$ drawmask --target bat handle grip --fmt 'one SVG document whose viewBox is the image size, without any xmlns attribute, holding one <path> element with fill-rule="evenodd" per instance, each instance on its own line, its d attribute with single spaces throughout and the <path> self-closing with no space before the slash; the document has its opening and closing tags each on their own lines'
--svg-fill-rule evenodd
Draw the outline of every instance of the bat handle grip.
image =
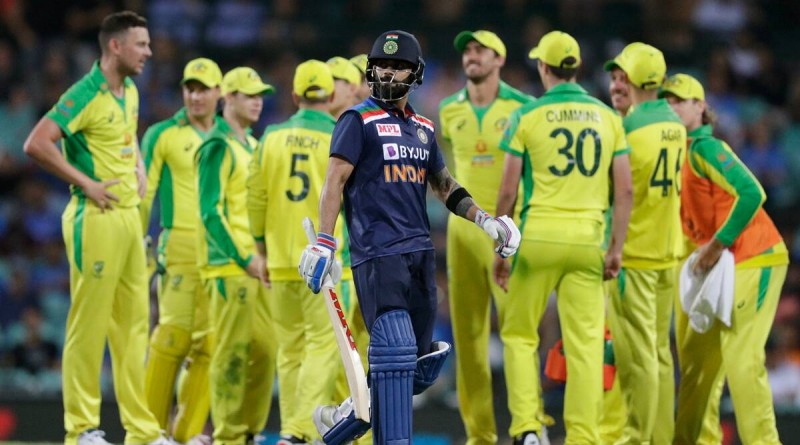
<svg viewBox="0 0 800 445">
<path fill-rule="evenodd" d="M 309 217 L 305 217 L 302 222 L 303 227 L 305 231 L 307 238 L 309 244 L 315 244 L 317 239 L 317 235 L 314 226 L 313 221 Z"/>
</svg>

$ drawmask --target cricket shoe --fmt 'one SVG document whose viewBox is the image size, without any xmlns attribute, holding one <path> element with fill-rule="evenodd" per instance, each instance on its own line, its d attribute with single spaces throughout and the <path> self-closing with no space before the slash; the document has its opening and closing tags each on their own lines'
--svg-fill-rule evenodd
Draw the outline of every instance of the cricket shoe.
<svg viewBox="0 0 800 445">
<path fill-rule="evenodd" d="M 513 445 L 543 445 L 539 438 L 535 431 L 527 431 L 515 437 L 513 441 Z"/>
<path fill-rule="evenodd" d="M 105 433 L 104 431 L 97 429 L 91 429 L 86 431 L 85 431 L 78 436 L 77 441 L 78 445 L 112 445 L 104 439 Z"/>
</svg>

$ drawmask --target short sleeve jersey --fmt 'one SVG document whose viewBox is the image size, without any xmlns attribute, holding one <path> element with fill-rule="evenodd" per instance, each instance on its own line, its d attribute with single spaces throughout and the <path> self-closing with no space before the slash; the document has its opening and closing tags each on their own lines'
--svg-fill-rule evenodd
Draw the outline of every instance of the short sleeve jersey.
<svg viewBox="0 0 800 445">
<path fill-rule="evenodd" d="M 308 243 L 301 221 L 306 217 L 318 214 L 319 200 L 328 165 L 331 137 L 336 121 L 329 113 L 310 109 L 301 109 L 285 122 L 268 126 L 254 154 L 248 181 L 248 208 L 251 232 L 256 240 L 264 241 L 269 253 L 267 257 L 270 279 L 274 281 L 298 281 L 303 279 L 297 274 L 297 260 Z M 351 279 L 349 248 L 344 237 L 345 226 L 340 214 L 334 235 L 340 243 L 336 253 L 343 266 L 342 279 Z"/>
<path fill-rule="evenodd" d="M 201 223 L 198 228 L 198 262 L 201 278 L 209 278 L 244 274 L 255 250 L 255 242 L 250 232 L 248 215 L 246 206 L 247 194 L 246 184 L 253 151 L 257 143 L 256 139 L 248 134 L 246 143 L 240 142 L 225 120 L 220 120 L 213 128 L 197 152 L 197 178 Z"/>
<path fill-rule="evenodd" d="M 634 197 L 626 241 L 623 250 L 623 266 L 632 268 L 661 269 L 674 266 L 682 255 L 684 244 L 680 216 L 680 191 L 681 181 L 680 170 L 685 158 L 686 146 L 686 131 L 680 119 L 665 99 L 643 102 L 622 120 L 631 150 L 630 161 Z"/>
<path fill-rule="evenodd" d="M 153 125 L 146 131 L 142 140 L 142 153 L 147 172 L 148 182 L 147 192 L 140 206 L 144 229 L 148 228 L 151 207 L 156 193 L 159 190 L 160 211 L 160 226 L 165 229 L 171 229 L 192 232 L 196 231 L 199 213 L 198 206 L 196 175 L 194 161 L 196 153 L 206 134 L 191 125 L 187 116 L 186 110 L 182 108 L 172 117 Z M 215 124 L 223 118 L 216 116 Z"/>
<path fill-rule="evenodd" d="M 353 165 L 354 169 L 344 189 L 344 207 L 350 238 L 352 265 L 356 266 L 362 262 L 377 257 L 433 249 L 427 212 L 426 195 L 429 174 L 439 173 L 445 165 L 435 137 L 433 121 L 415 113 L 411 107 L 407 106 L 404 115 L 386 103 L 369 98 L 342 114 L 335 128 L 331 145 L 331 155 L 345 160 Z"/>
<path fill-rule="evenodd" d="M 523 237 L 525 237 L 524 225 L 528 219 L 543 217 L 570 220 L 583 219 L 604 223 L 604 212 L 610 205 L 611 171 L 613 156 L 629 153 L 620 117 L 609 107 L 591 96 L 580 86 L 574 83 L 563 83 L 552 88 L 537 100 L 521 107 L 512 114 L 511 121 L 501 144 L 502 149 L 514 155 L 523 157 L 523 207 L 522 211 Z M 598 239 L 591 241 L 600 246 L 603 236 L 598 234 Z"/>
<path fill-rule="evenodd" d="M 511 87 L 504 82 L 500 82 L 498 94 L 495 100 L 485 108 L 475 107 L 470 101 L 465 88 L 446 98 L 440 103 L 440 134 L 451 143 L 454 166 L 452 173 L 456 180 L 470 192 L 477 203 L 490 214 L 496 214 L 496 201 L 504 166 L 504 154 L 499 147 L 511 113 L 524 104 L 531 102 L 534 98 Z"/>
<path fill-rule="evenodd" d="M 108 191 L 115 194 L 120 200 L 114 206 L 125 207 L 136 207 L 140 201 L 137 178 L 135 172 L 137 161 L 137 125 L 139 109 L 139 97 L 137 88 L 130 78 L 125 77 L 123 97 L 118 98 L 109 90 L 109 86 L 99 66 L 99 62 L 95 62 L 90 72 L 65 92 L 54 106 L 46 115 L 58 125 L 66 136 L 62 141 L 62 150 L 68 162 L 80 171 L 96 181 L 120 179 L 120 183 L 109 187 Z M 71 194 L 79 196 L 83 195 L 81 189 L 71 185 Z"/>
</svg>

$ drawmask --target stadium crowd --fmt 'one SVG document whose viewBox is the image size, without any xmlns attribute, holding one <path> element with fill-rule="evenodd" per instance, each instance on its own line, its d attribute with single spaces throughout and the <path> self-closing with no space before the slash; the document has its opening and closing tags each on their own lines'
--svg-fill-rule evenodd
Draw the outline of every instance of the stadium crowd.
<svg viewBox="0 0 800 445">
<path fill-rule="evenodd" d="M 800 4 L 792 1 L 700 0 L 639 1 L 631 0 L 544 0 L 539 2 L 474 0 L 392 2 L 388 0 L 271 0 L 202 1 L 198 0 L 85 0 L 66 2 L 7 0 L 0 4 L 0 164 L 0 393 L 17 392 L 33 396 L 60 392 L 60 359 L 69 300 L 69 271 L 60 230 L 62 211 L 69 197 L 67 186 L 35 167 L 21 150 L 28 131 L 68 87 L 84 73 L 97 57 L 97 28 L 103 16 L 117 9 L 132 9 L 148 17 L 154 56 L 135 80 L 141 93 L 140 131 L 169 116 L 182 105 L 178 85 L 185 62 L 204 55 L 218 60 L 224 71 L 239 64 L 254 67 L 278 92 L 267 98 L 253 135 L 259 136 L 266 125 L 286 119 L 293 111 L 290 95 L 293 71 L 299 62 L 308 58 L 350 57 L 368 51 L 373 37 L 386 28 L 404 28 L 419 36 L 427 59 L 425 82 L 411 102 L 423 115 L 436 118 L 438 102 L 463 86 L 460 58 L 451 45 L 454 36 L 463 29 L 492 29 L 506 41 L 509 57 L 501 75 L 507 83 L 537 97 L 542 92 L 525 54 L 553 27 L 569 32 L 579 40 L 585 58 L 578 80 L 590 93 L 608 102 L 608 75 L 601 66 L 629 41 L 641 40 L 663 49 L 670 71 L 695 74 L 707 87 L 707 99 L 719 116 L 718 132 L 756 175 L 768 194 L 766 207 L 789 245 L 792 260 L 768 347 L 768 367 L 775 405 L 800 408 L 800 219 L 800 61 L 790 44 L 800 36 L 796 23 L 800 15 Z M 446 209 L 432 201 L 430 219 L 435 232 L 440 283 L 440 330 L 448 332 L 445 250 Z M 546 315 L 542 338 L 543 352 L 559 337 L 556 317 Z M 493 362 L 502 366 L 499 352 Z M 153 292 L 153 320 L 157 319 Z M 110 392 L 110 378 L 103 389 Z"/>
</svg>

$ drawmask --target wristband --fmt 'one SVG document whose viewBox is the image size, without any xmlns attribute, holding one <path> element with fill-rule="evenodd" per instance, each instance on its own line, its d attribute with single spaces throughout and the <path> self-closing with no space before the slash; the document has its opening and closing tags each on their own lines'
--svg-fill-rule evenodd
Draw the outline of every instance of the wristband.
<svg viewBox="0 0 800 445">
<path fill-rule="evenodd" d="M 337 243 L 335 238 L 331 235 L 327 234 L 323 232 L 319 232 L 317 236 L 317 242 L 316 240 L 317 245 L 324 247 L 332 251 L 335 251 L 337 247 Z"/>
</svg>

